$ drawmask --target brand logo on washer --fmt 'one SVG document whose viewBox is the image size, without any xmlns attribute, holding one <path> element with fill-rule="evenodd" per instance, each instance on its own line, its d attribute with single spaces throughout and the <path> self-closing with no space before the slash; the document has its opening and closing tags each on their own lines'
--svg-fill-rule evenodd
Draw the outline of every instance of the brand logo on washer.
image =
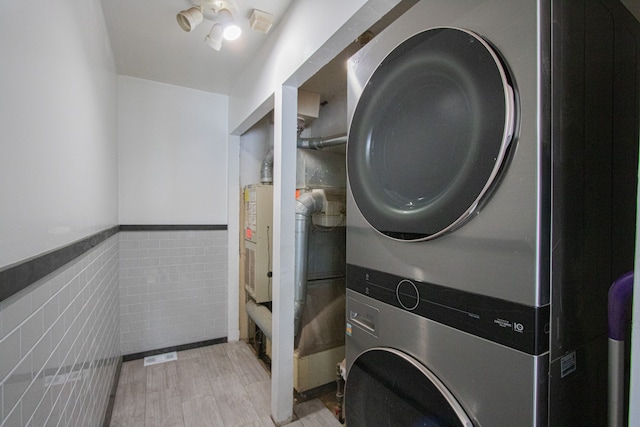
<svg viewBox="0 0 640 427">
<path fill-rule="evenodd" d="M 517 322 L 512 322 L 508 320 L 504 319 L 495 319 L 493 323 L 503 328 L 511 328 L 514 332 L 523 333 L 524 333 L 525 329 L 525 328 L 524 324 Z"/>
</svg>

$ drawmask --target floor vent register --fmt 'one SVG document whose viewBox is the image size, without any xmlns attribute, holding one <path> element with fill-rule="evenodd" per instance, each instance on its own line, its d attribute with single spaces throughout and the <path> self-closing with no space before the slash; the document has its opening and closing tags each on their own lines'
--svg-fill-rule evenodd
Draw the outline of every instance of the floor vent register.
<svg viewBox="0 0 640 427">
<path fill-rule="evenodd" d="M 149 356 L 144 358 L 144 367 L 148 366 L 177 360 L 177 352 L 168 352 L 170 353 L 158 354 L 160 355 Z"/>
</svg>

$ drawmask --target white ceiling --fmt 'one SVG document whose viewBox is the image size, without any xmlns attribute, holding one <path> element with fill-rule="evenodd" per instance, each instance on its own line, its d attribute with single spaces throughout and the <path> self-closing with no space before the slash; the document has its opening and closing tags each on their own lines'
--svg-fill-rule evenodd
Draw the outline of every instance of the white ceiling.
<svg viewBox="0 0 640 427">
<path fill-rule="evenodd" d="M 294 0 L 234 0 L 236 22 L 243 28 L 242 36 L 236 41 L 224 41 L 221 51 L 214 50 L 203 42 L 212 25 L 211 21 L 206 20 L 191 32 L 184 32 L 177 23 L 176 16 L 178 12 L 200 4 L 198 0 L 102 0 L 102 3 L 118 74 L 171 84 L 221 94 L 229 94 L 243 70 L 267 40 L 268 35 L 250 29 L 249 18 L 254 8 L 274 15 L 272 33 Z M 323 101 L 346 95 L 346 60 L 362 46 L 357 40 L 302 86 L 303 89 L 321 94 Z M 419 0 L 403 0 L 386 16 L 369 29 L 374 35 L 378 33 Z"/>
<path fill-rule="evenodd" d="M 212 25 L 211 21 L 206 20 L 191 32 L 185 32 L 177 24 L 176 15 L 180 11 L 199 4 L 196 0 L 192 1 L 186 0 L 101 0 L 117 68 L 118 74 L 140 78 L 222 94 L 229 94 L 233 84 L 246 65 L 266 41 L 268 35 L 250 29 L 249 18 L 254 8 L 274 15 L 274 28 L 279 22 L 292 0 L 236 0 L 237 10 L 234 17 L 243 30 L 242 36 L 236 41 L 224 41 L 222 49 L 217 52 L 203 42 Z"/>
</svg>

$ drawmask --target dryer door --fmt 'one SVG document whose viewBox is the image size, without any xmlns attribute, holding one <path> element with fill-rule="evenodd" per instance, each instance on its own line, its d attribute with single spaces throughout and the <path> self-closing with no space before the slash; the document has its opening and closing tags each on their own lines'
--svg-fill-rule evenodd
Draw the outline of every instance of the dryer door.
<svg viewBox="0 0 640 427">
<path fill-rule="evenodd" d="M 364 352 L 358 356 L 349 370 L 345 392 L 345 406 L 346 424 L 350 427 L 363 427 L 379 425 L 392 426 L 424 426 L 429 427 L 456 426 L 473 427 L 472 423 L 460 405 L 449 391 L 434 374 L 413 358 L 397 350 L 388 348 L 374 348 Z"/>
<path fill-rule="evenodd" d="M 481 199 L 489 189 L 502 165 L 514 132 L 514 94 L 505 70 L 497 54 L 490 45 L 477 34 L 457 28 L 435 28 L 414 35 L 395 48 L 380 64 L 369 78 L 358 100 L 351 120 L 347 150 L 347 162 L 349 183 L 357 206 L 370 225 L 383 234 L 398 240 L 425 240 L 436 237 L 456 227 L 473 214 Z"/>
</svg>

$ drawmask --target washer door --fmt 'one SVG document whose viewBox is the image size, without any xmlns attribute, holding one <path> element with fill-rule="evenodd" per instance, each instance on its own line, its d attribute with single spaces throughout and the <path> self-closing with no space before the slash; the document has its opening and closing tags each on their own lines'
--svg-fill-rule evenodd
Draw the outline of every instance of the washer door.
<svg viewBox="0 0 640 427">
<path fill-rule="evenodd" d="M 498 174 L 513 134 L 514 122 L 514 94 L 498 55 L 480 36 L 469 31 L 453 28 L 435 28 L 417 34 L 396 47 L 376 69 L 363 89 L 352 118 L 347 149 L 347 162 L 349 182 L 356 203 L 365 219 L 378 231 L 392 238 L 402 240 L 425 240 L 439 236 L 459 225 L 472 214 Z"/>
<path fill-rule="evenodd" d="M 374 348 L 364 352 L 357 357 L 348 374 L 345 391 L 345 407 L 346 423 L 349 427 L 386 426 L 419 426 L 430 427 L 457 426 L 472 427 L 473 425 L 458 402 L 436 376 L 413 358 L 397 350 L 388 348 Z"/>
</svg>

